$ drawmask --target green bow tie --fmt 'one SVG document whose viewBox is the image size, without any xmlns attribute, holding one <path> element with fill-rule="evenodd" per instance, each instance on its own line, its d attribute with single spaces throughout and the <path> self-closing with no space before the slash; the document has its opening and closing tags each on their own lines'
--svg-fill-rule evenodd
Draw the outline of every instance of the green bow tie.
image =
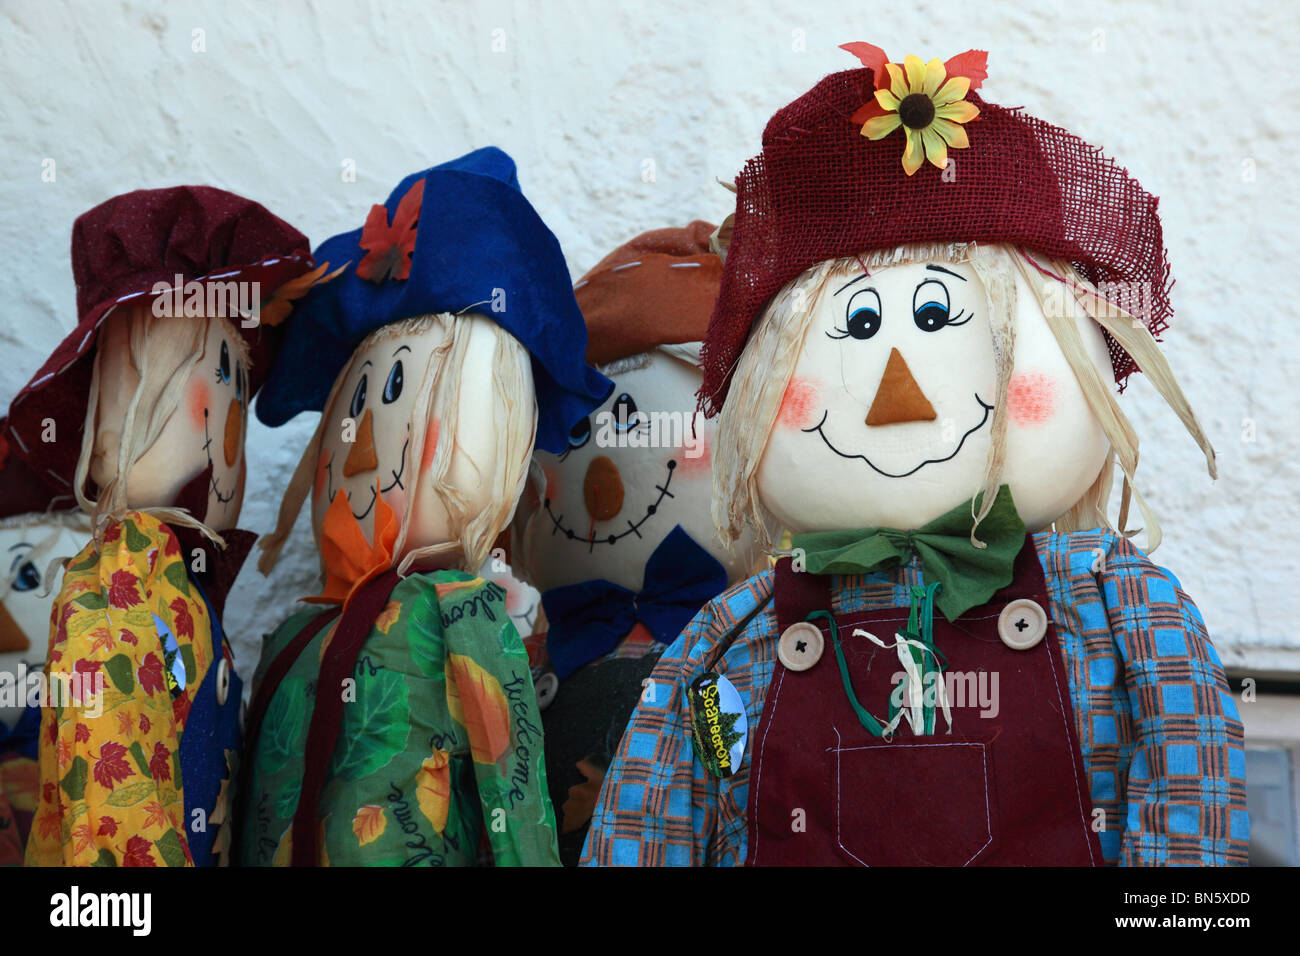
<svg viewBox="0 0 1300 956">
<path fill-rule="evenodd" d="M 1014 575 L 1014 562 L 1025 542 L 1026 529 L 1013 503 L 1008 485 L 1000 486 L 992 509 L 978 527 L 977 537 L 988 545 L 982 550 L 971 543 L 970 534 L 973 523 L 970 503 L 964 503 L 918 529 L 910 532 L 886 528 L 808 533 L 792 536 L 792 548 L 804 552 L 804 571 L 817 574 L 863 574 L 895 568 L 907 563 L 914 551 L 919 557 L 925 580 L 941 582 L 934 603 L 950 622 L 968 610 L 987 602 L 997 590 L 1010 584 Z"/>
</svg>

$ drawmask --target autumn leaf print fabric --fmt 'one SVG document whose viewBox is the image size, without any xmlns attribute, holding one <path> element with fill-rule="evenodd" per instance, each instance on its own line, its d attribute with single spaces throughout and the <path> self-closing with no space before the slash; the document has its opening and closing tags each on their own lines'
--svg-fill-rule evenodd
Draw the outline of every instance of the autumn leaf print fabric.
<svg viewBox="0 0 1300 956">
<path fill-rule="evenodd" d="M 546 791 L 541 725 L 525 647 L 505 611 L 505 593 L 500 586 L 457 570 L 410 575 L 398 583 L 359 653 L 352 688 L 346 688 L 340 732 L 320 801 L 322 865 L 475 865 L 484 842 L 495 865 L 559 865 L 554 814 Z M 268 707 L 243 785 L 250 788 L 245 816 L 238 822 L 242 864 L 286 864 L 291 857 L 292 822 L 300 793 L 307 733 L 314 707 L 317 677 L 332 634 L 331 625 L 306 644 L 282 679 Z M 313 609 L 291 617 L 266 641 L 257 679 L 303 629 L 321 611 Z"/>
<path fill-rule="evenodd" d="M 50 647 L 46 670 L 51 687 L 68 687 L 42 709 L 38 759 L 40 792 L 26 855 L 27 865 L 181 866 L 194 864 L 186 835 L 179 752 L 193 699 L 213 661 L 211 626 L 203 599 L 188 579 L 179 541 L 171 530 L 149 514 L 131 512 L 108 528 L 100 551 L 93 541 L 67 564 L 61 590 L 52 607 Z"/>
</svg>

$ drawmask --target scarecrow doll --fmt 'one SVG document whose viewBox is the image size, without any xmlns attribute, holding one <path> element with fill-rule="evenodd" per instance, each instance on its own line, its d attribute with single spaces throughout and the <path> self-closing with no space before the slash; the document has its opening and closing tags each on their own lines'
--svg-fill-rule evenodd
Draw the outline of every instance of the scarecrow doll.
<svg viewBox="0 0 1300 956">
<path fill-rule="evenodd" d="M 540 595 L 534 587 L 516 576 L 514 570 L 504 561 L 506 550 L 498 547 L 478 572 L 485 580 L 494 582 L 504 590 L 507 613 L 520 635 L 530 635 L 542 620 Z"/>
<path fill-rule="evenodd" d="M 512 159 L 490 147 L 406 178 L 359 228 L 324 242 L 318 255 L 349 265 L 337 279 L 308 295 L 287 327 L 285 345 L 257 408 L 260 419 L 275 427 L 302 410 L 321 410 L 321 419 L 288 490 L 260 566 L 268 572 L 308 493 L 324 589 L 266 639 L 248 722 L 251 756 L 240 839 L 243 865 L 557 865 L 554 814 L 547 796 L 541 724 L 525 647 L 508 614 L 505 588 L 476 574 L 512 518 L 534 446 L 561 452 L 573 427 L 604 399 L 611 384 L 583 362 L 587 336 L 558 243 L 520 191 Z"/>
<path fill-rule="evenodd" d="M 244 437 L 248 402 L 258 387 L 277 337 L 270 323 L 311 264 L 307 239 L 257 203 L 208 186 L 135 191 L 109 200 L 76 219 L 71 250 L 80 320 L 11 405 L 5 437 L 10 451 L 58 495 L 70 495 L 90 519 L 91 537 L 68 562 L 51 611 L 38 745 L 40 796 L 25 857 L 29 865 L 208 865 L 225 858 L 230 783 L 239 750 L 240 685 L 220 622 L 226 595 L 255 536 L 236 529 L 245 481 Z"/>
<path fill-rule="evenodd" d="M 0 418 L 0 866 L 21 865 L 32 817 L 38 802 L 37 741 L 40 723 L 39 690 L 49 637 L 52 571 L 60 566 L 59 558 L 75 554 L 89 535 L 89 520 L 77 509 L 71 495 L 57 496 L 16 454 L 12 454 L 5 433 L 8 420 Z"/>
<path fill-rule="evenodd" d="M 1139 365 L 1200 445 L 1213 476 L 1214 456 L 1154 340 L 1170 319 L 1169 274 L 1155 200 L 1125 172 L 1067 131 L 978 98 L 986 54 L 894 63 L 876 46 L 851 44 L 866 67 L 830 75 L 769 121 L 761 154 L 740 171 L 732 241 L 703 352 L 702 409 L 720 415 L 714 458 L 714 518 L 725 541 L 747 526 L 767 545 L 782 527 L 792 534 L 776 565 L 709 602 L 661 658 L 651 678 L 671 692 L 639 704 L 607 777 L 584 856 L 589 864 L 750 865 L 1244 865 L 1248 840 L 1242 724 L 1200 613 L 1176 581 L 1123 534 L 1131 504 L 1140 509 L 1148 550 L 1160 542 L 1155 515 L 1133 485 L 1138 441 L 1114 394 Z M 1111 527 L 1106 510 L 1114 467 L 1124 475 L 1118 522 Z"/>
<path fill-rule="evenodd" d="M 587 358 L 615 383 L 608 401 L 574 426 L 560 455 L 541 450 L 533 456 L 545 481 L 523 529 L 520 570 L 541 589 L 547 629 L 529 637 L 543 703 L 548 779 L 560 829 L 561 858 L 566 865 L 577 864 L 603 777 L 638 698 L 658 692 L 647 680 L 663 648 L 672 642 L 705 602 L 767 562 L 747 535 L 732 548 L 719 541 L 710 518 L 712 424 L 696 420 L 695 393 L 700 385 L 698 354 L 721 279 L 722 261 L 710 249 L 711 225 L 698 220 L 683 228 L 664 228 L 645 233 L 614 250 L 576 284 L 575 294 L 588 328 Z"/>
</svg>

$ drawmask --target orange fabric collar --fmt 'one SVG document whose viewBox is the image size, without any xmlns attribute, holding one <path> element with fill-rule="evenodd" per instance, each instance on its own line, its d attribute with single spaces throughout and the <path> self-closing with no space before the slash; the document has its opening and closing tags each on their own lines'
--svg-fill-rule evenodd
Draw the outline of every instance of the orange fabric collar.
<svg viewBox="0 0 1300 956">
<path fill-rule="evenodd" d="M 322 523 L 320 548 L 325 572 L 325 587 L 319 596 L 302 599 L 308 603 L 345 604 L 362 585 L 389 570 L 393 563 L 393 553 L 399 529 L 394 511 L 383 499 L 377 483 L 374 519 L 375 530 L 373 543 L 367 541 L 358 521 L 353 514 L 346 494 L 336 494 Z"/>
</svg>

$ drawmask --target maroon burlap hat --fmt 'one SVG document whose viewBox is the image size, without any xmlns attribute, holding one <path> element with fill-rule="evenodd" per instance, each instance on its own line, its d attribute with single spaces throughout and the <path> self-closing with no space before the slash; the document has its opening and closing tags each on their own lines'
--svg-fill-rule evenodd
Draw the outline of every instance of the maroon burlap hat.
<svg viewBox="0 0 1300 956">
<path fill-rule="evenodd" d="M 972 92 L 964 97 L 980 114 L 963 126 L 970 145 L 949 153 L 952 164 L 947 172 L 927 163 L 910 176 L 899 163 L 904 147 L 902 130 L 872 141 L 861 133 L 863 106 L 872 102 L 877 83 L 873 69 L 863 68 L 832 74 L 772 117 L 762 136 L 762 150 L 738 174 L 735 219 L 718 298 L 702 353 L 704 376 L 698 402 L 707 416 L 715 415 L 724 403 L 736 363 L 757 315 L 787 282 L 820 261 L 916 242 L 1006 243 L 1073 264 L 1085 279 L 1106 289 L 1108 299 L 1142 321 L 1154 336 L 1168 326 L 1171 282 L 1156 198 L 1101 152 L 1069 132 L 1016 110 L 985 102 Z M 1108 336 L 1114 376 L 1121 387 L 1137 364 Z"/>
<path fill-rule="evenodd" d="M 289 281 L 304 275 L 313 265 L 308 238 L 258 203 L 207 185 L 133 191 L 104 202 L 77 218 L 72 231 L 71 257 L 77 292 L 78 323 L 11 403 L 5 436 L 13 452 L 55 487 L 69 492 L 80 450 L 97 337 L 103 321 L 119 306 L 152 302 L 156 284 L 172 287 L 179 275 L 183 282 L 257 282 L 263 307 Z M 267 371 L 282 330 L 265 321 L 245 329 L 238 316 L 229 315 L 251 352 L 250 388 L 255 394 Z M 57 441 L 42 442 L 45 419 L 53 419 Z"/>
<path fill-rule="evenodd" d="M 588 329 L 586 360 L 597 367 L 662 345 L 703 341 L 720 283 L 723 263 L 710 249 L 710 237 L 716 227 L 698 219 L 685 227 L 656 229 L 637 236 L 608 254 L 575 285 L 574 292 Z"/>
</svg>

